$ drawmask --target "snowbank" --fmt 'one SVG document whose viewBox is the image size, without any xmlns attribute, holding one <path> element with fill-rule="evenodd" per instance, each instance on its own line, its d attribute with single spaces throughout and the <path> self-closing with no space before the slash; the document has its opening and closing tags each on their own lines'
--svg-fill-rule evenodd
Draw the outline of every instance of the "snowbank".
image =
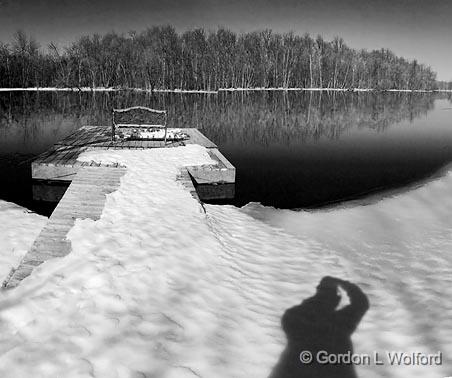
<svg viewBox="0 0 452 378">
<path fill-rule="evenodd" d="M 0 88 L 0 92 L 19 91 L 63 91 L 61 92 L 70 91 L 82 92 L 101 91 L 106 91 L 110 92 L 114 91 L 118 91 L 119 90 L 115 88 L 97 87 L 94 88 L 88 87 L 75 88 L 71 87 L 30 87 L 26 88 Z"/>
<path fill-rule="evenodd" d="M 356 282 L 369 297 L 371 307 L 353 337 L 356 353 L 394 351 L 411 352 L 444 352 L 444 366 L 357 366 L 360 377 L 443 377 L 451 372 L 452 332 L 450 327 L 452 284 L 452 234 L 450 220 L 452 209 L 452 174 L 419 189 L 369 206 L 312 213 L 283 211 L 252 204 L 242 209 L 229 206 L 206 206 L 206 212 L 175 179 L 181 166 L 211 163 L 205 149 L 194 145 L 180 148 L 130 151 L 102 151 L 86 153 L 82 159 L 123 163 L 129 168 L 118 191 L 109 195 L 100 221 L 78 220 L 69 235 L 74 252 L 63 258 L 49 261 L 42 265 L 15 290 L 4 294 L 0 302 L 0 376 L 5 377 L 210 377 L 267 377 L 278 360 L 286 342 L 280 323 L 283 312 L 313 294 L 320 279 L 327 274 Z"/>
<path fill-rule="evenodd" d="M 277 87 L 271 88 L 263 87 L 241 88 L 220 88 L 217 90 L 195 90 L 173 89 L 154 89 L 132 88 L 97 87 L 92 88 L 88 87 L 74 88 L 70 87 L 66 88 L 50 87 L 32 87 L 28 88 L 0 88 L 0 92 L 19 91 L 55 91 L 96 92 L 112 92 L 128 90 L 137 92 L 156 93 L 169 93 L 192 94 L 217 94 L 221 92 L 274 91 L 333 91 L 342 92 L 367 92 L 380 91 L 379 89 L 367 88 L 323 88 L 283 87 Z M 451 90 L 422 90 L 400 89 L 388 89 L 383 92 L 402 92 L 419 93 L 442 92 L 451 92 Z"/>
<path fill-rule="evenodd" d="M 28 250 L 46 222 L 47 218 L 31 212 L 17 205 L 0 200 L 0 214 L 1 234 L 0 241 L 0 280 L 3 281 L 9 273 L 12 267 L 16 267 L 24 255 Z"/>
<path fill-rule="evenodd" d="M 217 94 L 218 92 L 214 90 L 194 90 L 172 89 L 156 89 L 128 88 L 101 87 L 80 87 L 82 88 L 74 87 L 29 87 L 27 88 L 0 88 L 0 92 L 25 91 L 43 91 L 41 92 L 50 91 L 73 92 L 114 92 L 128 90 L 140 92 L 170 93 L 193 94 L 199 93 L 202 94 Z"/>
</svg>

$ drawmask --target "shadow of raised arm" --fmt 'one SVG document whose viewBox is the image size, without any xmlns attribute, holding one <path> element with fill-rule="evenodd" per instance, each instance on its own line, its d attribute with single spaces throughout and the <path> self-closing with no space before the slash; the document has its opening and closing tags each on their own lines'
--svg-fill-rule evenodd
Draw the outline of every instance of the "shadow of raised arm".
<svg viewBox="0 0 452 378">
<path fill-rule="evenodd" d="M 319 360 L 319 355 L 339 355 L 353 353 L 353 348 L 351 336 L 369 307 L 369 302 L 366 296 L 358 286 L 350 282 L 331 277 L 324 277 L 319 284 L 315 295 L 305 300 L 300 304 L 287 310 L 282 317 L 282 326 L 287 338 L 287 345 L 271 374 L 271 378 L 353 378 L 357 377 L 352 364 L 326 364 Z M 343 288 L 350 300 L 349 304 L 340 310 L 336 310 L 341 300 L 338 290 L 339 286 Z M 312 363 L 304 363 L 299 360 L 301 352 L 309 352 L 312 357 Z"/>
<path fill-rule="evenodd" d="M 357 285 L 347 281 L 340 280 L 339 285 L 344 289 L 348 296 L 351 303 L 341 309 L 336 311 L 336 315 L 337 321 L 340 326 L 348 328 L 351 333 L 356 329 L 359 323 L 369 308 L 369 302 L 367 296 L 363 292 Z"/>
</svg>

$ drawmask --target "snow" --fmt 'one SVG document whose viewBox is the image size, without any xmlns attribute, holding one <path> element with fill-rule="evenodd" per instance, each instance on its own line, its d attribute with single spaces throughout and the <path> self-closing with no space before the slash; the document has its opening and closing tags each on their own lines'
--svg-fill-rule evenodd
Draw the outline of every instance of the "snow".
<svg viewBox="0 0 452 378">
<path fill-rule="evenodd" d="M 167 93 L 172 93 L 191 94 L 198 94 L 196 93 L 205 94 L 216 94 L 219 92 L 215 90 L 194 90 L 174 89 L 155 89 L 153 90 L 145 90 L 148 92 Z"/>
<path fill-rule="evenodd" d="M 131 127 L 122 127 L 117 130 L 118 134 L 122 134 L 122 136 L 126 138 L 135 137 L 138 139 L 155 139 L 160 140 L 165 137 L 165 128 L 149 127 L 146 128 L 140 127 L 135 128 Z M 168 140 L 180 140 L 187 139 L 189 136 L 185 133 L 183 129 L 166 129 L 166 136 Z"/>
<path fill-rule="evenodd" d="M 0 277 L 1 283 L 6 278 L 12 268 L 17 266 L 24 255 L 28 250 L 46 222 L 47 218 L 31 212 L 17 205 L 4 201 L 0 200 L 0 222 L 1 226 L 0 251 Z"/>
<path fill-rule="evenodd" d="M 0 88 L 0 92 L 19 91 L 71 91 L 80 92 L 112 92 L 128 90 L 139 92 L 171 93 L 188 94 L 217 94 L 220 92 L 235 92 L 258 91 L 330 91 L 347 92 L 351 91 L 356 92 L 366 92 L 381 91 L 373 88 L 349 88 L 305 87 L 274 87 L 270 88 L 264 87 L 258 87 L 244 88 L 240 87 L 236 88 L 220 88 L 217 90 L 196 90 L 172 89 L 154 89 L 132 88 L 97 87 L 87 87 L 75 88 L 69 87 L 65 88 L 51 87 L 31 87 L 27 88 Z M 386 89 L 387 92 L 412 92 L 419 93 L 442 92 L 451 92 L 451 90 L 423 90 L 401 89 Z"/>
<path fill-rule="evenodd" d="M 308 91 L 319 92 L 323 91 L 330 92 L 371 92 L 380 91 L 379 89 L 369 88 L 340 88 L 318 87 L 298 87 L 274 87 L 270 88 L 264 87 L 246 88 L 242 88 L 219 88 L 217 92 L 230 92 L 263 91 Z M 400 89 L 391 89 L 389 90 L 384 90 L 382 91 L 397 92 L 422 92 L 420 93 L 429 92 L 435 92 L 432 90 L 422 90 Z"/>
<path fill-rule="evenodd" d="M 9 91 L 64 91 L 79 91 L 83 92 L 100 91 L 115 91 L 119 90 L 114 88 L 96 87 L 95 88 L 87 87 L 76 88 L 70 87 L 29 87 L 25 88 L 0 88 L 0 92 L 4 91 L 8 92 Z"/>
<path fill-rule="evenodd" d="M 87 152 L 81 160 L 124 163 L 128 168 L 117 191 L 108 195 L 100 220 L 78 219 L 69 234 L 73 251 L 68 256 L 43 263 L 15 290 L 3 293 L 0 302 L 0 376 L 5 377 L 215 377 L 267 377 L 278 360 L 286 342 L 280 323 L 284 311 L 312 295 L 320 279 L 326 275 L 347 279 L 359 285 L 369 298 L 370 308 L 353 336 L 355 353 L 394 351 L 443 353 L 444 366 L 357 366 L 360 377 L 443 377 L 450 373 L 452 367 L 447 358 L 452 355 L 451 303 L 452 287 L 452 230 L 450 222 L 452 207 L 452 173 L 419 188 L 370 205 L 311 212 L 293 212 L 251 204 L 241 209 L 230 206 L 205 205 L 205 210 L 175 179 L 181 167 L 212 163 L 204 147 L 192 145 L 178 148 L 128 151 L 115 150 Z"/>
<path fill-rule="evenodd" d="M 156 89 L 128 88 L 102 87 L 39 87 L 32 87 L 22 88 L 0 88 L 0 92 L 21 91 L 44 91 L 81 92 L 113 92 L 126 90 L 130 90 L 140 92 L 172 93 L 190 94 L 194 94 L 198 93 L 203 94 L 217 94 L 218 92 L 214 90 L 194 90 L 172 89 Z"/>
</svg>

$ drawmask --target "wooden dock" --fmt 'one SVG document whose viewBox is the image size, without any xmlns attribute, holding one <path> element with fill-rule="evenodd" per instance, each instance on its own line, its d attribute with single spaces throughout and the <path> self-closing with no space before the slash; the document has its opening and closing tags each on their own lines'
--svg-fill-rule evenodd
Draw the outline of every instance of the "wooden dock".
<svg viewBox="0 0 452 378">
<path fill-rule="evenodd" d="M 102 127 L 83 127 L 42 154 L 32 164 L 32 173 L 33 179 L 61 182 L 67 182 L 69 186 L 59 203 L 51 215 L 47 223 L 17 268 L 13 269 L 3 284 L 3 288 L 7 289 L 16 287 L 24 278 L 31 274 L 34 268 L 50 258 L 66 256 L 71 250 L 70 242 L 65 238 L 77 218 L 86 218 L 98 220 L 102 213 L 107 194 L 116 190 L 120 184 L 120 178 L 126 173 L 126 168 L 117 164 L 100 164 L 93 162 L 80 162 L 76 159 L 82 152 L 94 149 L 128 149 L 167 148 L 190 144 L 199 144 L 207 148 L 209 155 L 219 164 L 184 168 L 176 179 L 201 203 L 193 182 L 203 185 L 210 184 L 214 185 L 223 184 L 232 185 L 235 181 L 235 169 L 218 150 L 217 146 L 195 129 L 183 129 L 191 137 L 185 141 L 169 142 L 165 145 L 162 141 L 110 141 L 110 128 Z"/>
<path fill-rule="evenodd" d="M 125 172 L 127 168 L 121 167 L 114 169 L 107 167 L 89 167 L 82 167 L 74 178 L 68 189 L 30 249 L 22 260 L 18 268 L 11 273 L 8 279 L 2 285 L 7 288 L 15 287 L 26 277 L 30 274 L 34 268 L 50 258 L 66 256 L 70 251 L 70 243 L 66 238 L 67 233 L 73 227 L 76 218 L 89 218 L 95 220 L 99 219 L 102 212 L 107 194 L 119 188 L 120 178 Z"/>
<path fill-rule="evenodd" d="M 172 142 L 168 140 L 166 146 L 163 141 L 144 140 L 140 141 L 111 141 L 111 128 L 95 126 L 85 126 L 75 132 L 56 144 L 49 150 L 45 152 L 32 162 L 32 180 L 40 180 L 65 183 L 70 183 L 81 167 L 96 164 L 94 163 L 76 161 L 78 157 L 82 152 L 95 149 L 140 149 L 184 146 L 190 144 L 197 144 L 206 148 L 210 156 L 218 164 L 187 168 L 196 184 L 235 184 L 235 168 L 220 152 L 215 144 L 194 128 L 187 128 L 182 130 L 190 137 L 186 140 Z M 42 193 L 34 192 L 34 199 L 41 200 Z"/>
</svg>

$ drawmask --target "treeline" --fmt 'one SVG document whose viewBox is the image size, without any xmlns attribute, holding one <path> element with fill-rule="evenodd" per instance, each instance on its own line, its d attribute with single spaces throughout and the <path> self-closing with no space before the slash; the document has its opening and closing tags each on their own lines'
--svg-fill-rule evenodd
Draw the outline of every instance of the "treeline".
<svg viewBox="0 0 452 378">
<path fill-rule="evenodd" d="M 437 87 L 437 89 L 441 90 L 452 91 L 452 82 L 442 81 L 437 81 L 436 85 Z"/>
<path fill-rule="evenodd" d="M 156 26 L 139 33 L 131 32 L 127 35 L 112 33 L 82 37 L 64 50 L 60 50 L 52 43 L 43 51 L 35 40 L 21 31 L 17 32 L 10 44 L 0 43 L 0 87 L 105 87 L 159 89 L 214 90 L 221 88 L 270 88 L 274 87 L 408 89 L 436 89 L 436 74 L 427 66 L 397 56 L 388 49 L 370 51 L 353 49 L 347 46 L 342 39 L 337 37 L 332 41 L 326 41 L 320 36 L 314 38 L 307 34 L 300 36 L 293 33 L 278 34 L 268 30 L 238 34 L 224 28 L 209 32 L 199 28 L 178 34 L 172 26 Z"/>
</svg>

